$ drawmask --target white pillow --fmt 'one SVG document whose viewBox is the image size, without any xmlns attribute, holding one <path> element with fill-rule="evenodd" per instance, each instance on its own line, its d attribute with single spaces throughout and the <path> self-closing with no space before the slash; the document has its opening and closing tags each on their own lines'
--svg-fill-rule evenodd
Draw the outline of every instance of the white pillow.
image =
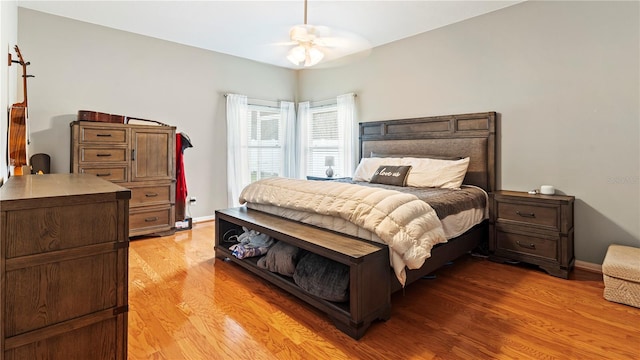
<svg viewBox="0 0 640 360">
<path fill-rule="evenodd" d="M 458 188 L 461 186 L 467 171 L 469 163 L 469 157 L 458 160 L 447 160 L 423 158 L 402 158 L 401 165 L 411 165 L 412 167 L 407 179 L 407 186 L 416 187 Z"/>
<path fill-rule="evenodd" d="M 352 178 L 353 181 L 364 181 L 369 182 L 378 168 L 383 165 L 395 166 L 404 164 L 401 163 L 403 159 L 399 158 L 362 158 L 353 175 Z"/>
</svg>

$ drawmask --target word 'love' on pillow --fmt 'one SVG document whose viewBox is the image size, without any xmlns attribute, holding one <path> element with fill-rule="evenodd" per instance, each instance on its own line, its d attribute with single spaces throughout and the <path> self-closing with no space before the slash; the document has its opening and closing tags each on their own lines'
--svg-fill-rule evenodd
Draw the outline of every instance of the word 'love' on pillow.
<svg viewBox="0 0 640 360">
<path fill-rule="evenodd" d="M 408 174 L 412 167 L 406 165 L 400 166 L 382 165 L 377 169 L 372 177 L 370 182 L 374 183 L 391 185 L 400 186 L 405 186 L 406 184 Z"/>
</svg>

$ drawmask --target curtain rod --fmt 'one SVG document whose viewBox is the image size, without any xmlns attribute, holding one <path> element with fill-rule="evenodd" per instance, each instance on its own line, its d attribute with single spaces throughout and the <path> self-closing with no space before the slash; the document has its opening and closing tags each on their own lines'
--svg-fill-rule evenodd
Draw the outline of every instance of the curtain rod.
<svg viewBox="0 0 640 360">
<path fill-rule="evenodd" d="M 311 100 L 306 100 L 304 101 L 308 101 L 311 103 L 316 102 L 316 103 L 320 103 L 330 101 L 335 101 L 337 99 L 337 95 L 336 97 L 328 99 L 320 100 L 310 101 Z M 355 93 L 348 93 L 346 94 L 342 94 L 345 95 L 351 94 L 354 96 L 352 97 L 357 97 L 357 94 Z"/>
<path fill-rule="evenodd" d="M 331 101 L 333 99 L 326 99 L 324 100 L 320 100 L 315 102 Z M 226 98 L 226 96 L 227 98 L 229 94 L 230 96 L 230 93 L 226 93 L 222 95 Z M 269 101 L 290 101 L 288 100 L 266 100 Z M 352 93 L 354 97 L 357 97 L 357 95 L 356 93 Z"/>
<path fill-rule="evenodd" d="M 269 102 L 280 102 L 284 101 L 289 102 L 294 102 L 290 100 L 277 100 L 259 99 L 251 98 L 247 96 L 247 99 L 250 100 L 262 101 Z M 232 94 L 230 93 L 226 93 L 222 95 L 226 98 L 227 97 L 229 97 L 227 96 Z"/>
<path fill-rule="evenodd" d="M 310 106 L 317 108 L 329 107 L 336 106 L 337 104 L 337 95 L 336 97 L 322 100 L 306 101 L 309 102 Z M 355 98 L 358 95 L 355 93 L 348 93 L 343 95 L 351 95 Z"/>
</svg>

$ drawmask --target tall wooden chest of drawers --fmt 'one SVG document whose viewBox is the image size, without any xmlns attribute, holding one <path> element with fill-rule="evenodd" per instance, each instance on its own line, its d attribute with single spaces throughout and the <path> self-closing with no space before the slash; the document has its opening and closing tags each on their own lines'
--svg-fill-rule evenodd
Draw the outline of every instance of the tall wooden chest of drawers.
<svg viewBox="0 0 640 360">
<path fill-rule="evenodd" d="M 567 278 L 575 263 L 574 248 L 574 197 L 563 195 L 532 195 L 525 192 L 507 191 L 497 191 L 491 194 L 491 203 L 489 247 L 492 254 L 491 260 L 501 261 L 516 260 L 537 265 L 552 275 L 563 278 Z"/>
<path fill-rule="evenodd" d="M 129 190 L 91 175 L 69 174 L 12 176 L 0 189 L 0 221 L 2 225 L 0 245 L 0 349 L 0 359 L 12 360 L 25 359 L 127 359 L 128 264 L 128 205 L 131 194 Z"/>
<path fill-rule="evenodd" d="M 175 229 L 175 159 L 176 155 L 175 138 L 175 127 L 163 126 L 136 125 L 82 121 L 71 122 L 71 150 L 70 173 L 89 173 L 118 184 L 131 190 L 132 194 L 130 205 L 129 236 L 135 236 L 156 233 L 168 233 Z"/>
</svg>

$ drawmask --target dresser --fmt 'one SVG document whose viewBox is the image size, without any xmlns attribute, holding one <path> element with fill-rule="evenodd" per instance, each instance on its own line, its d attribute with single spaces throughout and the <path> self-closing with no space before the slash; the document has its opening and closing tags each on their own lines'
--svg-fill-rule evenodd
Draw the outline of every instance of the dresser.
<svg viewBox="0 0 640 360">
<path fill-rule="evenodd" d="M 127 359 L 128 264 L 128 217 L 130 190 L 88 174 L 49 174 L 11 177 L 0 189 L 0 220 L 2 224 L 0 246 L 0 342 L 0 360 L 32 359 Z"/>
<path fill-rule="evenodd" d="M 520 261 L 536 265 L 552 275 L 566 279 L 574 265 L 574 196 L 530 194 L 526 192 L 508 191 L 497 191 L 490 194 L 491 204 L 489 244 L 492 260 L 501 262 L 514 261 Z"/>
<path fill-rule="evenodd" d="M 92 174 L 127 188 L 131 190 L 129 229 L 129 236 L 135 236 L 153 234 L 168 234 L 175 230 L 175 159 L 176 155 L 175 138 L 175 127 L 166 126 L 135 125 L 82 121 L 71 122 L 71 142 L 70 173 Z"/>
</svg>

